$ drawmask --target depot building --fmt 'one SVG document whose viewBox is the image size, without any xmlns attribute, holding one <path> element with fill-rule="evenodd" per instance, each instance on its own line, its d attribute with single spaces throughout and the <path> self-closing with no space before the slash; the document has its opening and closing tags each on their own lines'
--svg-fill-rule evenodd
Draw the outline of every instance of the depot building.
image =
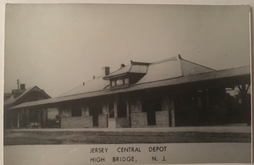
<svg viewBox="0 0 254 165">
<path fill-rule="evenodd" d="M 111 72 L 109 67 L 102 67 L 103 74 L 98 77 L 93 77 L 90 81 L 82 83 L 77 87 L 56 98 L 48 98 L 36 101 L 22 103 L 9 108 L 9 112 L 17 115 L 17 122 L 24 121 L 25 116 L 19 115 L 21 113 L 35 111 L 41 112 L 50 108 L 57 108 L 59 112 L 59 128 L 129 128 L 162 127 L 196 126 L 236 124 L 241 123 L 250 124 L 251 109 L 250 106 L 250 94 L 249 90 L 250 84 L 250 66 L 246 66 L 222 70 L 217 70 L 183 59 L 180 55 L 172 58 L 150 63 L 130 61 L 129 65 L 121 65 L 118 70 Z M 16 124 L 17 128 L 26 128 L 27 124 Z M 41 120 L 37 122 L 43 127 L 45 121 Z"/>
</svg>

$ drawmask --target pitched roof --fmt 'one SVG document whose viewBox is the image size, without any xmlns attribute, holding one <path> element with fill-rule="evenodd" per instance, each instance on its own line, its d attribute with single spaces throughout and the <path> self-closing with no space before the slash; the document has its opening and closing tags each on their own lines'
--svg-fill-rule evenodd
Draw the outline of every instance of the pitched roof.
<svg viewBox="0 0 254 165">
<path fill-rule="evenodd" d="M 80 94 L 84 93 L 88 93 L 92 92 L 99 91 L 106 89 L 109 87 L 110 83 L 107 79 L 121 76 L 132 73 L 133 74 L 137 73 L 138 74 L 145 74 L 145 76 L 135 84 L 141 84 L 150 82 L 170 79 L 188 75 L 213 71 L 215 70 L 195 63 L 182 59 L 180 55 L 177 55 L 179 56 L 169 58 L 164 60 L 158 61 L 151 63 L 139 62 L 131 61 L 130 65 L 128 65 L 117 70 L 104 77 L 98 77 L 90 80 L 70 90 L 59 96 L 59 97 L 63 97 Z"/>
<path fill-rule="evenodd" d="M 44 90 L 41 90 L 39 87 L 35 86 L 30 88 L 29 88 L 25 90 L 22 94 L 15 98 L 14 99 L 14 95 L 13 95 L 8 99 L 5 101 L 4 100 L 4 105 L 9 105 L 13 104 L 19 100 L 32 91 L 37 89 L 37 90 L 41 91 L 44 95 L 48 96 L 48 98 L 51 98 L 49 95 L 44 92 Z"/>
<path fill-rule="evenodd" d="M 138 80 L 137 84 L 147 83 L 150 82 L 163 80 L 175 78 L 185 76 L 192 74 L 202 73 L 214 71 L 213 69 L 194 63 L 186 60 L 182 59 L 180 55 L 179 56 L 173 57 L 165 60 L 159 61 L 152 63 L 148 66 L 148 70 L 146 75 L 139 81 Z"/>
<path fill-rule="evenodd" d="M 36 106 L 48 105 L 62 102 L 74 100 L 81 99 L 98 96 L 107 95 L 118 93 L 122 93 L 127 92 L 140 90 L 154 88 L 168 86 L 172 86 L 182 84 L 192 83 L 199 82 L 204 82 L 213 80 L 234 79 L 234 80 L 238 77 L 246 76 L 250 77 L 250 66 L 246 66 L 244 67 L 234 68 L 216 71 L 212 72 L 193 74 L 180 77 L 166 80 L 156 81 L 131 85 L 129 88 L 125 88 L 117 90 L 109 91 L 111 90 L 104 90 L 96 91 L 88 93 L 77 94 L 64 97 L 59 97 L 55 98 L 29 102 L 24 103 L 11 108 L 12 109 L 27 107 Z"/>
<path fill-rule="evenodd" d="M 99 77 L 92 79 L 86 82 L 84 82 L 84 83 L 69 91 L 68 91 L 65 93 L 59 96 L 60 97 L 64 97 L 68 96 L 73 95 L 84 93 L 88 93 L 96 91 L 99 91 L 107 88 L 108 86 L 109 88 L 109 81 L 105 80 L 103 80 L 103 77 Z"/>
</svg>

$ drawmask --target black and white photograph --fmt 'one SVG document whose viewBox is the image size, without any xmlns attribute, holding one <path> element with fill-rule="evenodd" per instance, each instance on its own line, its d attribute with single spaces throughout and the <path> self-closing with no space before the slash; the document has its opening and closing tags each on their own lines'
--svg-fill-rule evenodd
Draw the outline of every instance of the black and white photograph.
<svg viewBox="0 0 254 165">
<path fill-rule="evenodd" d="M 19 164 L 126 164 L 227 163 L 251 163 L 251 108 L 252 87 L 251 80 L 252 28 L 251 5 L 180 5 L 158 4 L 7 4 L 5 10 L 4 71 L 4 163 L 8 165 Z"/>
</svg>

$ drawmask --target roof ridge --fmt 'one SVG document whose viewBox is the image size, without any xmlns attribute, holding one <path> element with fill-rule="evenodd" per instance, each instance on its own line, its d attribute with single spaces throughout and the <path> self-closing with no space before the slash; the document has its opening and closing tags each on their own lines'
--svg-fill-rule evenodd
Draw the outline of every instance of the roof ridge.
<svg viewBox="0 0 254 165">
<path fill-rule="evenodd" d="M 215 72 L 215 69 L 202 65 L 191 61 L 185 59 L 181 59 L 181 61 L 186 61 L 193 64 L 203 67 L 204 67 L 208 69 L 214 70 Z"/>
<path fill-rule="evenodd" d="M 34 87 L 30 87 L 26 89 L 25 90 L 25 91 L 16 98 L 14 99 L 17 100 L 31 90 L 36 87 L 39 88 L 36 86 L 32 86 Z"/>
<path fill-rule="evenodd" d="M 175 57 L 171 57 L 163 60 L 156 61 L 151 63 L 150 65 L 163 63 L 164 62 L 170 61 L 174 61 L 178 59 L 181 59 L 177 56 L 173 56 Z"/>
<path fill-rule="evenodd" d="M 39 88 L 36 84 L 32 89 L 35 87 L 36 87 L 42 92 L 50 98 L 51 98 L 51 96 L 47 94 L 44 90 L 44 89 Z"/>
</svg>

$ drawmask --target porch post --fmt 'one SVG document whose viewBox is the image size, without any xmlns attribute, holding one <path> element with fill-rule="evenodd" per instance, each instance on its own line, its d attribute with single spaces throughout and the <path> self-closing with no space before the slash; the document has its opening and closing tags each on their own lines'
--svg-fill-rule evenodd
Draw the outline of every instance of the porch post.
<svg viewBox="0 0 254 165">
<path fill-rule="evenodd" d="M 25 118 L 26 120 L 24 113 L 25 115 L 25 110 L 23 107 L 21 110 L 21 114 L 20 118 L 21 122 L 20 120 L 20 125 L 23 129 L 25 126 Z"/>
<path fill-rule="evenodd" d="M 20 114 L 18 110 L 17 111 L 17 128 L 20 128 Z"/>
<path fill-rule="evenodd" d="M 115 100 L 114 103 L 114 117 L 117 118 L 118 117 L 117 110 L 117 100 Z"/>
<path fill-rule="evenodd" d="M 48 108 L 45 109 L 46 113 L 46 119 L 45 120 L 47 126 L 48 120 Z"/>
<path fill-rule="evenodd" d="M 131 118 L 130 111 L 131 113 L 130 107 L 130 103 L 129 98 L 126 102 L 126 107 L 127 105 L 126 109 L 127 107 L 126 111 L 127 110 L 126 114 L 127 112 L 127 117 L 129 121 L 129 126 L 131 129 Z"/>
<path fill-rule="evenodd" d="M 175 108 L 174 97 L 172 97 L 171 102 L 170 117 L 171 115 L 171 127 L 175 127 Z"/>
<path fill-rule="evenodd" d="M 43 118 L 44 110 L 46 109 L 42 108 L 43 109 L 40 109 L 39 113 L 40 111 L 40 118 L 41 116 L 40 123 L 42 129 L 43 127 Z"/>
<path fill-rule="evenodd" d="M 130 116 L 129 111 L 130 113 L 129 108 L 129 101 L 126 101 L 126 109 L 127 117 L 129 117 Z"/>
<path fill-rule="evenodd" d="M 41 109 L 38 109 L 39 113 L 38 114 L 39 121 L 38 121 L 40 125 L 41 128 Z"/>
<path fill-rule="evenodd" d="M 247 125 L 251 125 L 251 104 L 250 106 L 251 101 L 249 97 L 248 99 L 248 91 L 250 84 L 248 84 L 242 83 L 240 87 L 239 86 L 240 91 L 240 95 L 242 102 L 242 108 L 244 112 L 244 120 L 246 120 Z M 247 89 L 246 86 L 246 85 L 248 85 Z"/>
<path fill-rule="evenodd" d="M 29 123 L 29 112 L 28 108 L 25 109 L 26 121 L 26 129 L 28 127 Z"/>
<path fill-rule="evenodd" d="M 27 128 L 27 117 L 26 108 L 24 108 L 23 111 L 23 122 L 24 128 Z"/>
<path fill-rule="evenodd" d="M 61 128 L 61 124 L 62 116 L 62 112 L 61 108 L 58 108 L 59 114 L 59 128 Z"/>
</svg>

